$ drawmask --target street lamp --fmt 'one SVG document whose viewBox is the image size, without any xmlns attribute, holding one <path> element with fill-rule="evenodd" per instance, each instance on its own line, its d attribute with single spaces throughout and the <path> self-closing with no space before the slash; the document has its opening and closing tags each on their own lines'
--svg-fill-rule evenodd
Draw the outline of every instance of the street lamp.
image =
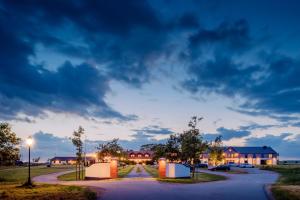
<svg viewBox="0 0 300 200">
<path fill-rule="evenodd" d="M 29 154 L 28 167 L 28 179 L 27 184 L 28 186 L 32 186 L 32 183 L 30 173 L 30 148 L 33 143 L 33 138 L 31 136 L 27 138 L 26 142 L 28 146 L 29 152 L 28 156 Z"/>
</svg>

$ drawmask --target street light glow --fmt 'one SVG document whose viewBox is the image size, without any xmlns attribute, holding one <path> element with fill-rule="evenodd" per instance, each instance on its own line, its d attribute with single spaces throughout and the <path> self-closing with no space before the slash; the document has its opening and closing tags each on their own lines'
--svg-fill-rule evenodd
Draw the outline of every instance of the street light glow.
<svg viewBox="0 0 300 200">
<path fill-rule="evenodd" d="M 28 137 L 26 141 L 27 145 L 30 146 L 33 144 L 33 138 L 32 137 Z"/>
</svg>

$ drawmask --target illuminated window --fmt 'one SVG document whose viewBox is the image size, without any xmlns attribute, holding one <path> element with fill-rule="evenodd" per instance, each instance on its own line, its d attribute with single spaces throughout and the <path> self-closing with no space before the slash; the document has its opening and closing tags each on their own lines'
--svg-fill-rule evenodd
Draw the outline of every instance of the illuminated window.
<svg viewBox="0 0 300 200">
<path fill-rule="evenodd" d="M 272 158 L 272 154 L 269 154 L 269 158 Z"/>
<path fill-rule="evenodd" d="M 145 154 L 145 157 L 149 157 L 149 155 L 147 154 Z"/>
<path fill-rule="evenodd" d="M 135 157 L 135 155 L 133 154 L 131 154 L 130 157 Z"/>
<path fill-rule="evenodd" d="M 268 165 L 272 165 L 272 160 L 267 160 L 266 163 Z"/>
<path fill-rule="evenodd" d="M 142 157 L 142 155 L 140 154 L 138 154 L 138 157 Z"/>
</svg>

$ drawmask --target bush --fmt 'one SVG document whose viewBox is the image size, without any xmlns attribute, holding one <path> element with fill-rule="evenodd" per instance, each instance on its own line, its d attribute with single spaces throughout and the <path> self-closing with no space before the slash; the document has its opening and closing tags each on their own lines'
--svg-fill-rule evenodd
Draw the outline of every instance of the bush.
<svg viewBox="0 0 300 200">
<path fill-rule="evenodd" d="M 146 161 L 145 164 L 148 165 L 154 165 L 154 161 L 150 160 L 152 161 Z"/>
</svg>

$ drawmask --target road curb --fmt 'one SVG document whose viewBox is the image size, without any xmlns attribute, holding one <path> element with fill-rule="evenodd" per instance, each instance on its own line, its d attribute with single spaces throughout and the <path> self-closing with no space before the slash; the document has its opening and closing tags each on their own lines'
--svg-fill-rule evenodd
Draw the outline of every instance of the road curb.
<svg viewBox="0 0 300 200">
<path fill-rule="evenodd" d="M 263 188 L 264 190 L 264 192 L 268 200 L 275 200 L 275 199 L 271 191 L 271 186 L 273 186 L 269 184 L 265 184 Z"/>
</svg>

